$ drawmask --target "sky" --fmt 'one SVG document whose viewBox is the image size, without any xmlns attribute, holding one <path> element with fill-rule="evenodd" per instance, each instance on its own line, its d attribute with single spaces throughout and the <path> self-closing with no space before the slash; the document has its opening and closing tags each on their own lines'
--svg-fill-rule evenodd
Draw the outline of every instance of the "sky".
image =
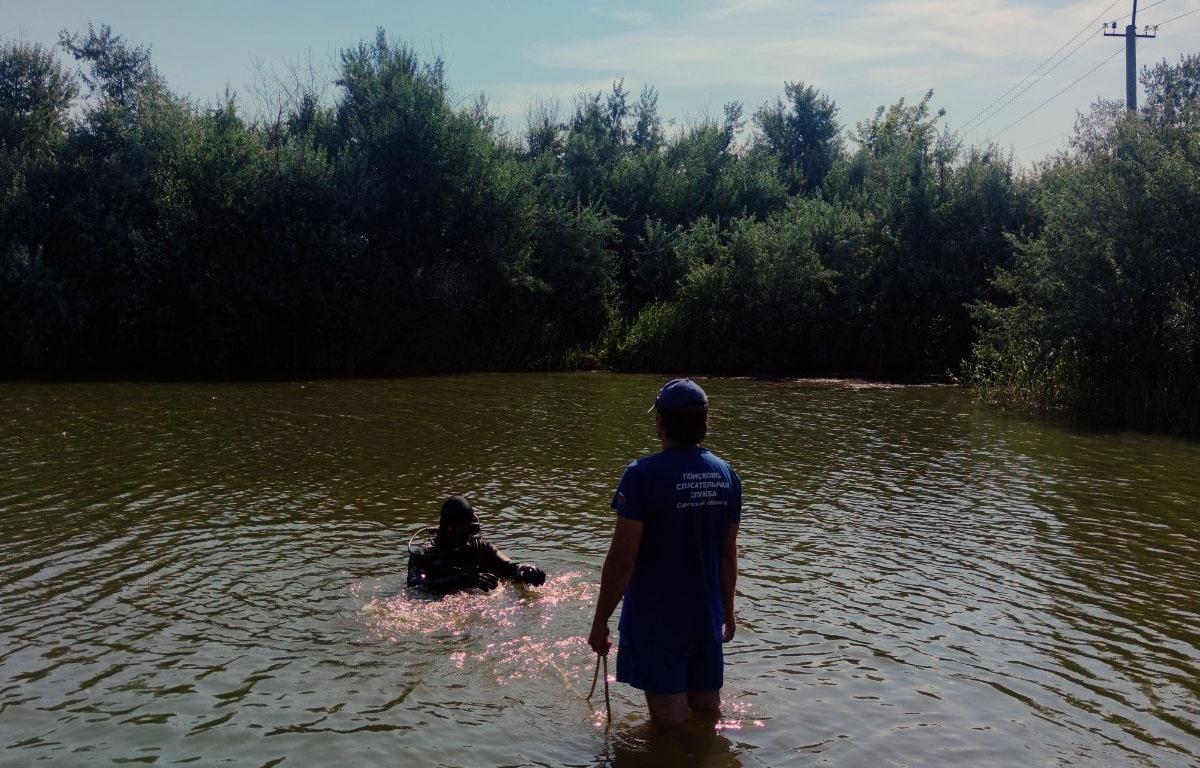
<svg viewBox="0 0 1200 768">
<path fill-rule="evenodd" d="M 378 27 L 427 58 L 443 57 L 453 99 L 466 106 L 482 92 L 509 130 L 521 132 L 528 107 L 536 98 L 558 103 L 565 116 L 578 93 L 599 91 L 622 79 L 634 98 L 645 84 L 658 89 L 660 114 L 677 125 L 720 114 L 726 101 L 742 101 L 747 113 L 780 96 L 786 81 L 804 81 L 829 95 L 839 106 L 839 120 L 847 129 L 902 97 L 911 104 L 932 88 L 934 107 L 946 109 L 945 123 L 971 144 L 994 140 L 1025 166 L 1067 145 L 1076 116 L 1098 98 L 1124 99 L 1124 40 L 1100 36 L 1100 22 L 1116 20 L 1121 31 L 1128 22 L 1132 0 L 842 0 L 836 3 L 807 0 L 645 0 L 641 2 L 580 2 L 539 0 L 407 2 L 403 0 L 0 0 L 0 38 L 54 44 L 61 29 L 85 30 L 89 21 L 108 25 L 131 42 L 151 47 L 155 64 L 173 90 L 202 103 L 215 102 L 228 89 L 253 113 L 264 73 L 285 77 L 297 66 L 327 84 L 334 80 L 338 50 L 373 36 Z M 1138 66 L 1200 52 L 1200 0 L 1144 0 L 1139 4 L 1138 27 L 1197 11 L 1162 25 L 1157 38 L 1138 41 Z"/>
</svg>

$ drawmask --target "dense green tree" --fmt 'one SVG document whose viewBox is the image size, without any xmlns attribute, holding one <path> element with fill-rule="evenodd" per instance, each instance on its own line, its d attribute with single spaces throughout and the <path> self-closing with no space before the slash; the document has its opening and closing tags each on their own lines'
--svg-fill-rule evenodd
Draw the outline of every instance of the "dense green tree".
<svg viewBox="0 0 1200 768">
<path fill-rule="evenodd" d="M 804 200 L 762 222 L 748 217 L 736 218 L 723 232 L 712 219 L 700 219 L 677 238 L 675 262 L 689 265 L 672 300 L 650 304 L 640 313 L 619 353 L 627 364 L 661 370 L 695 370 L 765 374 L 816 371 L 826 362 L 823 334 L 826 320 L 823 313 L 833 286 L 833 273 L 821 263 L 816 244 L 825 202 Z"/>
<path fill-rule="evenodd" d="M 842 294 L 870 299 L 862 323 L 849 347 L 868 369 L 914 373 L 936 369 L 946 363 L 936 341 L 945 330 L 945 319 L 934 309 L 945 304 L 940 294 L 936 218 L 940 187 L 949 172 L 954 149 L 943 141 L 936 128 L 937 115 L 930 115 L 930 94 L 911 107 L 902 100 L 886 108 L 880 107 L 873 119 L 858 123 L 854 139 L 859 146 L 849 159 L 842 188 L 837 191 L 857 209 L 872 216 L 873 261 L 855 279 L 865 280 L 866 286 L 843 286 Z"/>
<path fill-rule="evenodd" d="M 84 65 L 80 75 L 85 83 L 94 93 L 124 110 L 135 111 L 141 102 L 146 85 L 157 77 L 151 63 L 151 54 L 148 48 L 141 46 L 129 46 L 121 36 L 113 34 L 110 26 L 102 25 L 98 32 L 90 22 L 87 35 L 71 34 L 64 31 L 60 36 L 60 46 Z"/>
<path fill-rule="evenodd" d="M 635 118 L 635 123 L 631 131 L 630 138 L 634 147 L 644 151 L 657 151 L 663 144 L 664 140 L 661 119 L 658 112 L 658 95 L 656 89 L 646 85 L 641 92 L 638 103 L 633 107 L 633 114 Z"/>
<path fill-rule="evenodd" d="M 24 159 L 43 158 L 53 152 L 65 135 L 69 108 L 78 92 L 78 85 L 50 50 L 41 45 L 22 42 L 6 42 L 0 45 L 0 144 L 8 154 Z"/>
<path fill-rule="evenodd" d="M 784 97 L 773 104 L 763 104 L 755 114 L 754 119 L 765 144 L 778 159 L 781 177 L 785 179 L 791 193 L 804 192 L 811 193 L 821 187 L 842 150 L 841 128 L 836 119 L 838 109 L 832 100 L 804 82 L 788 83 L 784 87 Z"/>
<path fill-rule="evenodd" d="M 478 112 L 454 110 L 447 101 L 441 61 L 423 66 L 409 48 L 391 44 L 381 30 L 373 41 L 342 52 L 341 93 L 336 112 L 341 142 L 336 155 L 337 185 L 344 201 L 341 216 L 363 258 L 356 277 L 364 292 L 349 331 L 364 338 L 359 366 L 369 360 L 387 370 L 453 369 L 461 364 L 478 327 L 488 327 L 493 287 L 504 283 L 507 265 L 514 261 L 529 237 L 526 212 L 527 179 L 511 150 L 494 142 Z"/>
<path fill-rule="evenodd" d="M 621 82 L 614 83 L 609 95 L 598 93 L 579 97 L 569 125 L 562 159 L 563 165 L 572 183 L 569 195 L 585 203 L 602 203 L 607 200 L 612 170 L 621 157 L 629 134 L 625 121 L 629 111 L 626 92 Z"/>
<path fill-rule="evenodd" d="M 98 31 L 90 27 L 87 36 L 62 35 L 61 47 L 81 63 L 80 75 L 91 93 L 64 146 L 59 178 L 60 195 L 48 225 L 46 262 L 62 285 L 71 314 L 68 333 L 61 339 L 65 354 L 56 362 L 66 373 L 92 375 L 170 367 L 140 345 L 154 309 L 147 291 L 162 253 L 161 208 L 176 187 L 175 165 L 182 156 L 191 130 L 189 105 L 171 94 L 149 62 L 149 51 L 130 44 L 104 26 Z"/>
<path fill-rule="evenodd" d="M 1040 177 L 1037 195 L 1045 226 L 1035 236 L 1021 241 L 1015 266 L 1000 273 L 995 283 L 1008 299 L 980 304 L 977 310 L 985 331 L 975 350 L 970 370 L 974 381 L 1001 398 L 1103 420 L 1191 431 L 1200 429 L 1200 234 L 1200 125 L 1194 100 L 1180 96 L 1197 93 L 1194 61 L 1186 59 L 1177 67 L 1158 66 L 1144 80 L 1148 98 L 1144 114 L 1120 117 L 1108 131 L 1093 133 L 1110 138 L 1103 152 L 1088 143 L 1088 152 L 1058 158 Z"/>
<path fill-rule="evenodd" d="M 52 201 L 58 191 L 58 165 L 69 125 L 69 111 L 79 85 L 48 48 L 19 41 L 0 44 L 0 357 L 0 374 L 39 367 L 60 354 L 55 341 L 63 335 L 71 317 L 59 283 L 45 265 L 45 251 Z"/>
<path fill-rule="evenodd" d="M 615 257 L 611 247 L 619 235 L 611 216 L 596 206 L 575 204 L 568 206 L 550 206 L 540 209 L 530 258 L 524 269 L 537 286 L 532 295 L 532 309 L 545 328 L 538 341 L 548 342 L 547 351 L 571 352 L 593 346 L 610 323 L 614 289 Z"/>
<path fill-rule="evenodd" d="M 1178 64 L 1172 65 L 1165 61 L 1145 70 L 1141 78 L 1145 93 L 1145 101 L 1141 112 L 1155 124 L 1183 129 L 1194 128 L 1200 121 L 1196 113 L 1200 108 L 1200 54 L 1184 55 Z"/>
<path fill-rule="evenodd" d="M 670 227 L 660 221 L 646 217 L 644 221 L 644 228 L 630 254 L 630 271 L 624 283 L 626 291 L 627 306 L 639 310 L 649 304 L 672 300 L 677 293 L 679 282 L 687 271 L 687 261 L 680 254 L 676 246 L 683 231 L 681 226 Z"/>
</svg>

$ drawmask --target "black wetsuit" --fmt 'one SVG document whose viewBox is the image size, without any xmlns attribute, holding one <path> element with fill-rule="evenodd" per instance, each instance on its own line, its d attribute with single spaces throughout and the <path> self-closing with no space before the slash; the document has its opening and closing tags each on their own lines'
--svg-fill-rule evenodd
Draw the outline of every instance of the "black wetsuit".
<svg viewBox="0 0 1200 768">
<path fill-rule="evenodd" d="M 503 579 L 521 580 L 517 564 L 507 557 L 493 544 L 481 536 L 474 536 L 463 547 L 451 550 L 437 546 L 436 541 L 409 553 L 407 584 L 411 587 L 423 587 L 439 593 L 446 593 L 473 586 L 472 576 L 485 571 Z"/>
</svg>

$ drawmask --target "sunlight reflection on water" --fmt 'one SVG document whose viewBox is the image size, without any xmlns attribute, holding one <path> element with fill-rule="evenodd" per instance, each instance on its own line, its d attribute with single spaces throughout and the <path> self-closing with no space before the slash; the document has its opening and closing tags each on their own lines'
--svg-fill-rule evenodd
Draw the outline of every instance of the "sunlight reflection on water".
<svg viewBox="0 0 1200 768">
<path fill-rule="evenodd" d="M 609 727 L 603 696 L 603 683 L 597 683 L 594 697 L 586 699 L 590 685 L 585 669 L 595 659 L 583 635 L 553 636 L 552 627 L 563 626 L 577 630 L 584 625 L 557 620 L 591 613 L 599 585 L 586 579 L 578 570 L 550 576 L 540 588 L 529 588 L 504 581 L 492 592 L 469 590 L 438 597 L 410 588 L 388 596 L 366 596 L 367 585 L 358 580 L 350 585 L 351 596 L 365 601 L 360 611 L 361 621 L 373 634 L 391 643 L 405 644 L 417 639 L 492 637 L 492 630 L 508 630 L 535 625 L 541 630 L 537 635 L 496 633 L 501 636 L 466 647 L 454 643 L 440 647 L 446 658 L 457 671 L 487 670 L 498 686 L 506 686 L 525 680 L 556 678 L 570 697 L 590 701 L 592 726 L 599 729 Z M 736 731 L 765 725 L 750 702 L 725 699 L 721 719 L 714 724 L 715 731 Z M 608 678 L 610 686 L 616 683 L 615 666 L 618 648 L 615 644 L 609 655 Z"/>
<path fill-rule="evenodd" d="M 391 596 L 369 598 L 361 610 L 364 623 L 381 637 L 396 643 L 413 636 L 449 635 L 458 636 L 482 624 L 494 627 L 511 628 L 516 624 L 515 617 L 518 613 L 539 615 L 541 627 L 549 627 L 559 605 L 590 606 L 596 595 L 596 584 L 584 580 L 580 571 L 548 576 L 542 587 L 531 588 L 504 581 L 493 591 L 468 590 L 441 596 L 405 589 Z M 364 583 L 357 582 L 351 585 L 351 595 L 363 599 Z"/>
</svg>

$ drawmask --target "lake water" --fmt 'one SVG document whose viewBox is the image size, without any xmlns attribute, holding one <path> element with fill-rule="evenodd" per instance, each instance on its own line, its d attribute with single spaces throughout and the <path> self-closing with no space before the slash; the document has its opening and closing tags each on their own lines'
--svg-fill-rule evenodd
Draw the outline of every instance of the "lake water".
<svg viewBox="0 0 1200 768">
<path fill-rule="evenodd" d="M 709 445 L 737 468 L 745 483 L 738 634 L 727 650 L 724 718 L 715 728 L 697 723 L 665 736 L 647 728 L 640 693 L 613 682 L 611 728 L 606 728 L 602 698 L 584 701 L 594 670 L 585 639 L 613 518 L 607 504 L 625 463 L 656 448 L 648 407 L 662 377 L 579 374 L 253 384 L 0 384 L 0 765 L 477 766 L 1196 766 L 1200 760 L 1200 445 L 1158 437 L 1085 432 L 991 412 L 957 389 L 872 387 L 836 382 L 704 380 L 714 406 Z M 545 586 L 427 599 L 403 591 L 407 541 L 414 530 L 435 520 L 442 495 L 464 493 L 482 510 L 484 532 L 514 558 L 539 562 L 551 576 Z"/>
</svg>

